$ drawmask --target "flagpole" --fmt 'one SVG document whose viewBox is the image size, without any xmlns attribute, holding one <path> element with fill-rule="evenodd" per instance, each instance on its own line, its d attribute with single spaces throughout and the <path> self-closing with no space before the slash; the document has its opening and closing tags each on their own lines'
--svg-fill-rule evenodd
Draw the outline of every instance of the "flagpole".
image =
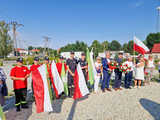
<svg viewBox="0 0 160 120">
<path fill-rule="evenodd" d="M 135 61 L 135 55 L 134 44 L 134 36 L 133 39 L 133 49 L 134 61 L 134 65 L 135 63 L 136 59 Z"/>
</svg>

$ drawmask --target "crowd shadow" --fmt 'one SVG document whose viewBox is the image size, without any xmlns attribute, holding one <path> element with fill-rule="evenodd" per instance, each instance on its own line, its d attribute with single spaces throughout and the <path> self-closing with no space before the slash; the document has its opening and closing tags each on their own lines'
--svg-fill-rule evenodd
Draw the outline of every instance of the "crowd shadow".
<svg viewBox="0 0 160 120">
<path fill-rule="evenodd" d="M 66 120 L 73 120 L 74 115 L 75 113 L 76 107 L 78 102 L 82 101 L 88 98 L 88 95 L 85 96 L 79 99 L 75 100 L 74 101 L 71 108 L 70 112 Z"/>
<path fill-rule="evenodd" d="M 160 120 L 160 104 L 157 103 L 151 100 L 150 100 L 143 98 L 141 100 L 140 98 L 140 103 L 143 107 L 143 108 L 149 112 L 152 116 L 153 118 L 154 116 L 154 120 Z"/>
</svg>

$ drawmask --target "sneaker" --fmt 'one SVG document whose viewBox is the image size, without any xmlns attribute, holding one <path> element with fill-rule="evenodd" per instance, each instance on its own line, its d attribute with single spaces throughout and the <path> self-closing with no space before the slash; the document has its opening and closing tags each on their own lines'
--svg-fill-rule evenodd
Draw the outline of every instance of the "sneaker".
<svg viewBox="0 0 160 120">
<path fill-rule="evenodd" d="M 25 109 L 29 108 L 27 104 L 25 104 L 21 106 L 23 107 L 21 108 Z"/>
</svg>

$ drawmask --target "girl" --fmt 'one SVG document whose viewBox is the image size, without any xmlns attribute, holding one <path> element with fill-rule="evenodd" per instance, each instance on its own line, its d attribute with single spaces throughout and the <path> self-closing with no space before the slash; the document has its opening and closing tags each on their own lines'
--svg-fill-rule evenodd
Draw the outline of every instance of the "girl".
<svg viewBox="0 0 160 120">
<path fill-rule="evenodd" d="M 100 79 L 102 72 L 102 68 L 101 59 L 102 58 L 98 57 L 96 59 L 95 65 L 97 73 L 94 85 L 94 89 L 95 93 L 98 91 L 98 87 Z"/>
<path fill-rule="evenodd" d="M 133 87 L 137 88 L 137 83 L 139 88 L 141 87 L 141 82 L 144 81 L 144 68 L 145 62 L 144 64 L 144 59 L 145 58 L 141 57 L 140 56 L 139 61 L 136 65 L 136 69 L 135 78 L 135 86 Z"/>
</svg>

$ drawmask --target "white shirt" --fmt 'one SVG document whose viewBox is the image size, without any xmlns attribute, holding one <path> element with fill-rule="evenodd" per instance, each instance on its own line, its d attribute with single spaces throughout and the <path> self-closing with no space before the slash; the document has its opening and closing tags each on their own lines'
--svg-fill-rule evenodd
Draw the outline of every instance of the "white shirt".
<svg viewBox="0 0 160 120">
<path fill-rule="evenodd" d="M 148 60 L 148 64 L 147 67 L 152 68 L 156 67 L 154 65 L 154 61 L 152 60 Z"/>
</svg>

